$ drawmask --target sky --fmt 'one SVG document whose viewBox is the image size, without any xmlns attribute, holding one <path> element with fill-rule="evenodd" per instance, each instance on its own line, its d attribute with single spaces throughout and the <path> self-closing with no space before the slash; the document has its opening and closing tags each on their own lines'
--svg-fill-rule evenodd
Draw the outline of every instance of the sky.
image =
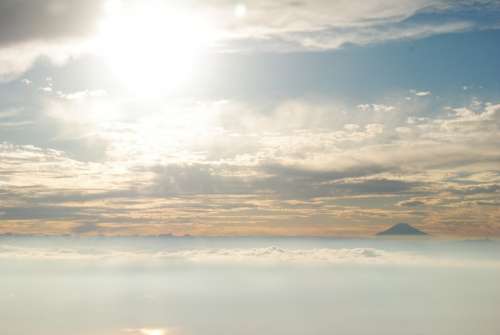
<svg viewBox="0 0 500 335">
<path fill-rule="evenodd" d="M 282 1 L 119 1 L 107 0 L 69 1 L 0 0 L 0 234 L 83 235 L 225 235 L 369 236 L 397 222 L 407 222 L 437 237 L 500 237 L 500 2 L 463 0 Z"/>
</svg>

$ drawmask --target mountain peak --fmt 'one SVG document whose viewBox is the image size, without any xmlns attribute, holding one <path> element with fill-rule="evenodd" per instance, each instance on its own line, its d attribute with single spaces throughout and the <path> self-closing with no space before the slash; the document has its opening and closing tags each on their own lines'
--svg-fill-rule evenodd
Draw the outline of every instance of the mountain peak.
<svg viewBox="0 0 500 335">
<path fill-rule="evenodd" d="M 379 235 L 411 235 L 420 236 L 427 235 L 426 233 L 406 223 L 398 223 L 387 229 L 376 234 Z"/>
</svg>

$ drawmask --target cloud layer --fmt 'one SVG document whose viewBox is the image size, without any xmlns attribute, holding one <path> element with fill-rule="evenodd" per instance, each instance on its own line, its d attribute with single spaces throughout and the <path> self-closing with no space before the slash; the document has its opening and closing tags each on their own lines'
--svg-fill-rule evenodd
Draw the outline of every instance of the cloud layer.
<svg viewBox="0 0 500 335">
<path fill-rule="evenodd" d="M 182 7 L 213 18 L 220 34 L 205 67 L 190 88 L 151 97 L 135 96 L 113 77 L 110 70 L 90 47 L 100 21 L 114 9 L 107 1 L 76 2 L 0 1 L 0 75 L 8 79 L 0 84 L 0 233 L 33 234 L 134 235 L 183 234 L 216 235 L 370 235 L 392 223 L 409 222 L 434 235 L 500 236 L 499 185 L 500 98 L 496 89 L 497 51 L 489 43 L 498 14 L 498 4 L 486 2 L 422 0 L 416 1 L 379 0 L 363 3 L 350 1 L 264 2 L 241 3 L 238 16 L 234 13 L 234 2 L 185 2 Z M 432 35 L 473 30 L 457 39 L 443 36 L 439 43 L 449 47 L 443 54 L 435 53 L 436 39 L 412 41 Z M 58 64 L 42 61 L 26 72 L 40 54 L 56 60 Z M 464 43 L 464 49 L 454 49 L 464 37 L 478 42 L 481 47 Z M 332 52 L 351 43 L 364 47 Z M 365 46 L 401 39 L 411 42 Z M 490 78 L 490 87 L 482 87 L 484 78 Z M 135 2 L 123 2 L 122 6 L 133 6 Z"/>
<path fill-rule="evenodd" d="M 64 126 L 65 132 L 58 136 L 60 141 L 106 142 L 105 160 L 93 162 L 70 158 L 65 152 L 28 145 L 0 144 L 2 185 L 0 196 L 3 200 L 0 215 L 5 223 L 2 227 L 3 232 L 34 232 L 34 226 L 47 233 L 84 232 L 90 234 L 155 234 L 166 233 L 259 234 L 264 231 L 272 234 L 311 235 L 330 233 L 353 235 L 374 233 L 390 221 L 425 221 L 423 228 L 431 233 L 466 234 L 498 234 L 499 153 L 498 149 L 500 105 L 474 100 L 468 107 L 443 107 L 438 116 L 429 117 L 427 109 L 403 98 L 393 105 L 361 104 L 345 113 L 345 107 L 305 100 L 284 102 L 265 113 L 235 101 L 183 104 L 163 107 L 184 110 L 182 117 L 153 112 L 132 119 L 125 113 L 115 116 L 108 114 L 109 120 L 94 119 L 91 110 L 110 107 L 109 99 L 101 107 L 97 97 L 85 94 L 75 107 L 70 94 L 59 93 L 47 104 L 46 115 Z M 69 109 L 90 107 L 87 117 L 72 118 Z M 357 225 L 344 231 L 335 225 L 328 224 L 329 219 L 343 225 L 355 221 Z M 5 113 L 5 121 L 20 115 Z M 315 220 L 319 225 L 301 225 Z M 427 94 L 417 99 L 433 99 Z"/>
<path fill-rule="evenodd" d="M 170 265 L 186 263 L 208 264 L 271 265 L 275 264 L 320 265 L 387 265 L 410 266 L 463 267 L 475 267 L 500 268 L 500 262 L 489 260 L 477 260 L 455 259 L 443 256 L 438 257 L 406 252 L 389 251 L 371 248 L 347 248 L 335 249 L 329 248 L 297 249 L 283 248 L 274 246 L 261 248 L 186 249 L 178 250 L 160 250 L 156 251 L 140 250 L 129 251 L 108 249 L 76 249 L 23 247 L 4 245 L 0 246 L 0 259 L 5 260 L 59 261 L 80 262 L 104 262 L 109 265 L 116 264 L 134 264 L 138 262 L 144 264 L 157 264 Z"/>
</svg>

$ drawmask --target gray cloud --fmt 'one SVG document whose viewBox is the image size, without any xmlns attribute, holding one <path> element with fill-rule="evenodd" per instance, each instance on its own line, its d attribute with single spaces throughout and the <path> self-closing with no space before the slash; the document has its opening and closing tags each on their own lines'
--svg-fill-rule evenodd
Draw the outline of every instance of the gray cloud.
<svg viewBox="0 0 500 335">
<path fill-rule="evenodd" d="M 72 220 L 79 217 L 79 208 L 69 207 L 61 207 L 52 206 L 48 207 L 0 207 L 1 212 L 2 210 L 2 215 L 0 215 L 0 219 L 7 220 L 19 220 L 42 219 L 50 219 L 57 220 L 59 219 Z"/>
<path fill-rule="evenodd" d="M 8 45 L 37 40 L 45 41 L 47 40 L 71 38 L 87 36 L 93 33 L 97 26 L 97 20 L 101 14 L 103 2 L 102 0 L 89 0 L 85 1 L 71 0 L 50 0 L 46 1 L 28 0 L 2 0 L 0 3 L 0 47 Z"/>
<path fill-rule="evenodd" d="M 354 182 L 348 182 L 338 183 L 331 185 L 337 190 L 344 191 L 351 194 L 382 194 L 386 193 L 391 194 L 397 194 L 402 195 L 410 191 L 416 187 L 421 185 L 423 183 L 412 182 L 401 180 L 377 179 L 367 179 Z"/>
<path fill-rule="evenodd" d="M 416 207 L 425 205 L 425 202 L 418 200 L 412 199 L 408 199 L 410 200 L 405 200 L 398 203 L 399 206 L 406 207 Z"/>
<path fill-rule="evenodd" d="M 245 179 L 229 175 L 222 175 L 224 172 L 224 167 L 218 167 L 207 164 L 190 164 L 186 165 L 174 165 L 158 166 L 152 169 L 156 176 L 153 181 L 152 192 L 154 194 L 165 196 L 187 195 L 200 194 L 233 194 L 244 193 L 253 191 L 245 181 Z M 226 173 L 230 172 L 231 167 L 226 167 Z"/>
<path fill-rule="evenodd" d="M 84 43 L 96 30 L 102 12 L 104 0 L 94 0 L 84 1 L 70 0 L 66 1 L 58 0 L 39 1 L 35 0 L 1 0 L 0 5 L 0 81 L 11 80 L 17 77 L 31 67 L 34 62 L 41 57 L 45 57 L 55 64 L 63 64 L 71 57 L 77 57 L 85 48 Z"/>
<path fill-rule="evenodd" d="M 500 184 L 488 184 L 484 185 L 471 185 L 452 188 L 449 191 L 456 194 L 465 195 L 485 194 L 492 193 L 500 193 Z"/>
</svg>

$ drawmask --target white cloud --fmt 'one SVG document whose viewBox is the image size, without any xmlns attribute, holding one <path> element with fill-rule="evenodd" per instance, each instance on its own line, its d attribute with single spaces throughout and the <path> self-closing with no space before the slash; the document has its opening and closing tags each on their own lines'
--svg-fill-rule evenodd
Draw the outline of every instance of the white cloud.
<svg viewBox="0 0 500 335">
<path fill-rule="evenodd" d="M 355 131 L 359 129 L 360 127 L 359 125 L 355 124 L 348 124 L 344 125 L 344 127 L 346 130 L 352 131 Z"/>
<path fill-rule="evenodd" d="M 29 68 L 38 57 L 45 56 L 56 64 L 61 64 L 71 56 L 80 54 L 85 41 L 95 30 L 102 8 L 102 0 L 78 1 L 74 0 L 62 1 L 38 1 L 34 0 L 22 1 L 13 1 L 9 0 L 0 2 L 0 80 L 11 79 L 19 75 Z"/>
<path fill-rule="evenodd" d="M 292 3 L 285 1 L 276 1 L 271 4 L 262 0 L 253 2 L 247 6 L 247 19 L 232 22 L 234 34 L 253 34 L 257 36 L 262 36 L 276 34 L 283 34 L 304 31 L 319 32 L 326 28 L 362 28 L 378 26 L 388 22 L 399 22 L 423 10 L 444 10 L 454 6 L 448 2 L 437 0 L 398 1 L 392 0 L 379 0 L 361 3 L 350 1 L 336 1 L 316 0 L 297 3 Z M 220 4 L 223 9 L 224 4 Z"/>
<path fill-rule="evenodd" d="M 140 250 L 132 251 L 116 251 L 108 249 L 73 249 L 16 247 L 3 244 L 0 248 L 0 258 L 13 260 L 18 259 L 26 259 L 42 261 L 93 261 L 119 264 L 140 262 L 142 264 L 160 262 L 160 264 L 170 263 L 223 264 L 231 263 L 247 265 L 294 264 L 310 265 L 314 264 L 337 265 L 347 264 L 358 265 L 380 265 L 462 267 L 489 267 L 500 268 L 500 261 L 488 261 L 455 259 L 447 257 L 438 257 L 406 252 L 400 252 L 369 248 L 346 248 L 336 249 L 330 248 L 292 249 L 273 246 L 269 247 L 244 249 L 240 248 L 212 249 L 163 250 L 153 251 Z"/>
<path fill-rule="evenodd" d="M 339 30 L 332 29 L 321 32 L 290 33 L 283 36 L 284 41 L 289 42 L 282 47 L 287 50 L 330 50 L 340 48 L 349 43 L 364 45 L 379 43 L 387 41 L 408 40 L 428 37 L 432 35 L 466 31 L 474 28 L 473 23 L 462 21 L 449 23 L 439 23 L 404 26 L 395 26 L 391 24 L 384 26 L 377 23 L 372 26 L 364 27 L 357 27 Z"/>
<path fill-rule="evenodd" d="M 361 104 L 357 106 L 358 109 L 364 112 L 389 112 L 396 111 L 396 107 L 382 104 Z"/>
<path fill-rule="evenodd" d="M 76 40 L 58 40 L 56 41 L 29 41 L 11 45 L 4 46 L 0 45 L 0 82 L 14 79 L 21 75 L 32 66 L 32 65 L 39 57 L 47 57 L 55 66 L 67 63 L 65 62 L 72 57 L 78 57 L 88 49 L 88 45 L 86 45 L 86 41 Z"/>
<path fill-rule="evenodd" d="M 53 88 L 49 86 L 44 86 L 46 87 L 41 87 L 40 90 L 47 93 L 51 93 L 53 90 Z"/>
<path fill-rule="evenodd" d="M 417 91 L 416 90 L 415 95 L 421 97 L 426 96 L 430 96 L 431 94 L 431 92 L 429 91 Z"/>
<path fill-rule="evenodd" d="M 101 163 L 83 162 L 69 158 L 61 151 L 50 149 L 44 149 L 29 145 L 15 145 L 7 143 L 0 143 L 0 171 L 4 184 L 11 188 L 21 187 L 28 187 L 35 185 L 61 191 L 65 189 L 70 190 L 78 190 L 105 189 L 118 182 L 120 178 L 123 182 L 129 178 L 126 166 L 117 167 L 113 168 L 113 164 Z M 16 165 L 16 169 L 11 168 Z"/>
<path fill-rule="evenodd" d="M 107 92 L 104 90 L 83 90 L 85 91 L 80 91 L 68 93 L 58 92 L 58 96 L 61 98 L 69 100 L 80 100 L 88 98 L 104 97 L 107 96 Z"/>
</svg>

